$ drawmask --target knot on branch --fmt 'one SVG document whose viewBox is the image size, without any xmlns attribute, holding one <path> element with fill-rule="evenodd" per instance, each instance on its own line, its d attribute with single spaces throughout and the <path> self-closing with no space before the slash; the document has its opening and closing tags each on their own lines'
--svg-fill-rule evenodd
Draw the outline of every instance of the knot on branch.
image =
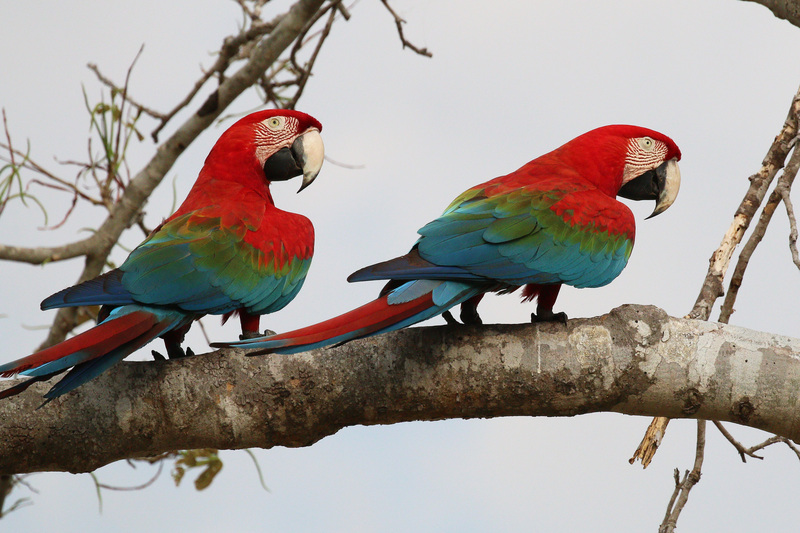
<svg viewBox="0 0 800 533">
<path fill-rule="evenodd" d="M 614 309 L 609 313 L 608 318 L 620 324 L 620 328 L 633 343 L 644 346 L 650 346 L 669 339 L 669 334 L 666 325 L 670 319 L 666 312 L 656 306 L 627 304 Z"/>
<path fill-rule="evenodd" d="M 755 411 L 755 408 L 748 397 L 744 396 L 732 406 L 731 413 L 736 421 L 743 424 L 747 424 L 750 420 Z"/>
</svg>

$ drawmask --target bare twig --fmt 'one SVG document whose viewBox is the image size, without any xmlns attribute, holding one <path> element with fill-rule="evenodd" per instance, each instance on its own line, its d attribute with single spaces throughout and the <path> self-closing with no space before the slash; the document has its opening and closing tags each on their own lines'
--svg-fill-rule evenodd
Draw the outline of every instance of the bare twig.
<svg viewBox="0 0 800 533">
<path fill-rule="evenodd" d="M 295 83 L 297 88 L 294 95 L 287 104 L 286 107 L 290 109 L 294 109 L 303 92 L 319 53 L 325 41 L 329 35 L 338 12 L 336 7 L 339 3 L 332 3 L 326 9 L 320 10 L 315 19 L 309 22 L 303 35 L 296 42 L 290 55 L 290 59 L 293 66 L 297 69 L 298 73 Z M 318 32 L 319 37 L 316 45 L 305 65 L 300 66 L 297 60 L 297 55 L 305 43 L 305 35 L 316 21 L 320 19 L 325 15 L 326 11 L 329 13 L 328 19 L 322 30 Z"/>
<path fill-rule="evenodd" d="M 5 245 L 0 245 L 0 260 L 7 260 L 40 265 L 48 262 L 64 260 L 86 255 L 94 248 L 97 238 L 95 233 L 86 239 L 59 246 L 31 248 Z"/>
<path fill-rule="evenodd" d="M 407 22 L 396 13 L 387 0 L 381 0 L 381 2 L 394 18 L 398 34 L 402 44 L 403 48 L 408 48 L 420 55 L 427 57 L 432 57 L 432 53 L 425 48 L 419 48 L 407 40 L 404 35 L 403 29 L 403 25 Z"/>
<path fill-rule="evenodd" d="M 733 437 L 720 422 L 714 421 L 715 425 L 723 435 L 738 451 L 743 462 L 746 462 L 746 456 L 761 459 L 764 457 L 755 455 L 755 452 L 763 449 L 773 444 L 780 443 L 786 444 L 796 455 L 800 460 L 800 449 L 793 443 L 791 439 L 778 435 L 774 435 L 759 444 L 746 448 Z"/>
<path fill-rule="evenodd" d="M 743 247 L 730 281 L 728 290 L 720 310 L 720 322 L 727 323 L 734 310 L 734 304 L 743 280 L 746 269 L 755 250 L 765 236 L 767 228 L 778 205 L 781 201 L 787 199 L 800 164 L 800 150 L 795 149 L 775 188 L 771 194 L 761 213 L 758 222 L 749 238 Z M 787 206 L 787 213 L 794 232 L 790 234 L 789 246 L 794 260 L 796 253 L 796 245 L 793 246 L 792 235 L 796 236 L 797 228 L 790 202 Z"/>
<path fill-rule="evenodd" d="M 124 92 L 126 101 L 146 114 L 158 120 L 164 120 L 166 115 L 157 111 L 156 111 L 132 98 L 127 91 L 127 85 L 128 81 L 126 77 L 124 89 L 119 87 L 112 81 L 101 73 L 97 65 L 93 63 L 89 63 L 87 66 L 95 75 L 99 81 L 113 91 Z M 144 46 L 143 44 L 136 56 L 137 60 L 143 50 Z M 132 63 L 128 71 L 128 76 L 130 76 L 131 69 L 133 65 Z"/>
<path fill-rule="evenodd" d="M 721 423 L 717 421 L 713 421 L 714 424 L 720 432 L 734 447 L 738 451 L 743 462 L 746 462 L 746 457 L 749 456 L 758 459 L 763 460 L 762 456 L 755 455 L 754 450 L 746 448 L 733 437 Z"/>
<path fill-rule="evenodd" d="M 115 486 L 102 483 L 92 474 L 93 479 L 97 488 L 115 491 L 135 491 L 144 489 L 152 485 L 160 476 L 163 470 L 163 463 L 162 459 L 167 457 L 159 457 L 159 460 L 150 462 L 150 464 L 156 463 L 158 464 L 158 468 L 155 474 L 147 481 L 138 485 L 126 487 Z M 163 455 L 172 456 L 176 455 L 172 453 Z"/>
<path fill-rule="evenodd" d="M 800 459 L 800 449 L 794 444 L 792 440 L 782 436 L 776 435 L 759 445 L 749 448 L 750 451 L 756 451 L 773 443 L 768 441 L 773 441 L 773 438 L 775 442 L 783 442 L 794 452 L 796 456 Z"/>
<path fill-rule="evenodd" d="M 790 187 L 780 187 L 780 183 L 778 190 L 785 205 L 788 219 L 790 225 L 789 246 L 793 262 L 800 269 L 800 255 L 797 247 L 798 231 L 796 218 L 790 196 Z"/>
<path fill-rule="evenodd" d="M 723 293 L 723 279 L 728 268 L 732 254 L 742 238 L 764 197 L 777 172 L 782 168 L 792 146 L 792 142 L 798 133 L 798 116 L 800 116 L 800 88 L 793 98 L 790 110 L 782 128 L 776 137 L 765 158 L 759 171 L 750 178 L 751 184 L 735 215 L 730 227 L 723 238 L 719 248 L 712 255 L 708 272 L 696 302 L 688 317 L 708 321 L 714 303 Z"/>
<path fill-rule="evenodd" d="M 224 39 L 219 51 L 215 62 L 209 68 L 204 70 L 203 74 L 196 82 L 184 98 L 170 111 L 162 115 L 160 124 L 151 132 L 152 140 L 158 143 L 158 137 L 161 131 L 173 117 L 190 103 L 206 83 L 215 75 L 221 77 L 234 60 L 238 58 L 242 48 L 250 47 L 260 39 L 274 30 L 285 16 L 281 15 L 269 22 L 265 22 L 255 19 L 250 27 L 234 36 L 229 36 Z"/>
<path fill-rule="evenodd" d="M 659 533 L 670 533 L 674 531 L 680 514 L 688 500 L 689 493 L 696 484 L 700 481 L 701 475 L 701 470 L 704 458 L 704 453 L 706 430 L 706 421 L 702 420 L 697 420 L 697 437 L 695 459 L 692 471 L 686 471 L 682 480 L 679 480 L 678 469 L 675 469 L 675 490 L 669 502 L 665 516 L 659 528 Z"/>
</svg>

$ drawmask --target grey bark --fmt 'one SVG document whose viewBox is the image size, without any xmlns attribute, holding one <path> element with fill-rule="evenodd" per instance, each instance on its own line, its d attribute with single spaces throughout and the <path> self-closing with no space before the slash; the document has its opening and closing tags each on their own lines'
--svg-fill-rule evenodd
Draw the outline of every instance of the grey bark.
<svg viewBox="0 0 800 533">
<path fill-rule="evenodd" d="M 626 305 L 598 318 L 572 320 L 567 324 L 537 324 L 415 328 L 302 354 L 246 357 L 238 350 L 221 351 L 179 360 L 121 363 L 95 380 L 37 410 L 48 384 L 37 384 L 19 396 L 0 403 L 0 474 L 49 470 L 87 472 L 118 459 L 145 456 L 178 449 L 307 446 L 348 426 L 398 423 L 403 421 L 506 416 L 565 416 L 604 411 L 640 415 L 729 421 L 762 429 L 793 439 L 800 439 L 800 340 L 725 325 L 670 317 L 656 307 Z"/>
</svg>

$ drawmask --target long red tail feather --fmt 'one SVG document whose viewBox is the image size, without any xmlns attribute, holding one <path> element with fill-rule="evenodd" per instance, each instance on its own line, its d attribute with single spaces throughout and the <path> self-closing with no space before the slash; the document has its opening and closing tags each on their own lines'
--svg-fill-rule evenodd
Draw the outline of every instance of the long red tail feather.
<svg viewBox="0 0 800 533">
<path fill-rule="evenodd" d="M 102 323 L 89 330 L 64 341 L 28 356 L 9 363 L 0 367 L 0 377 L 10 377 L 23 371 L 31 369 L 83 350 L 90 350 L 98 356 L 108 352 L 114 348 L 137 337 L 153 327 L 158 319 L 152 314 L 140 311 L 136 311 Z"/>
<path fill-rule="evenodd" d="M 275 343 L 277 350 L 291 346 L 310 345 L 347 335 L 345 340 L 349 340 L 362 337 L 381 330 L 413 316 L 433 306 L 432 294 L 428 293 L 416 299 L 403 303 L 389 305 L 386 295 L 364 305 L 331 319 L 303 328 L 269 337 L 267 340 L 270 344 Z"/>
</svg>

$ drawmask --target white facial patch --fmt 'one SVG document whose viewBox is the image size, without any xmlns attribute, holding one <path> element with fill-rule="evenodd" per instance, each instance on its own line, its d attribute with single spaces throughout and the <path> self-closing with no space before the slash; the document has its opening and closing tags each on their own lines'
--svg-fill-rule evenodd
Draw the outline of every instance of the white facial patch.
<svg viewBox="0 0 800 533">
<path fill-rule="evenodd" d="M 647 171 L 657 167 L 663 162 L 668 150 L 667 144 L 649 137 L 629 139 L 622 182 L 624 184 Z"/>
<path fill-rule="evenodd" d="M 299 125 L 297 118 L 291 117 L 276 116 L 268 118 L 261 122 L 254 125 L 254 142 L 256 146 L 255 154 L 260 166 L 263 166 L 266 160 L 282 148 L 289 147 L 296 137 Z"/>
</svg>

